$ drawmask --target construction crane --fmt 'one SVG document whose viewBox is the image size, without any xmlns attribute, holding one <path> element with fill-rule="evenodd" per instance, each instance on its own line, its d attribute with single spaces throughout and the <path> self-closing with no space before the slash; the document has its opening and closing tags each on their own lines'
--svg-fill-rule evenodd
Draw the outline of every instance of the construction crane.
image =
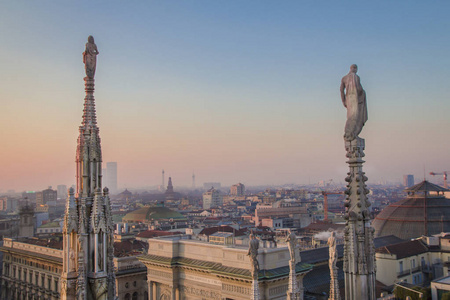
<svg viewBox="0 0 450 300">
<path fill-rule="evenodd" d="M 446 188 L 448 188 L 447 179 L 447 171 L 444 171 L 439 173 L 433 172 L 428 173 L 433 176 L 439 175 L 443 175 L 444 183 L 444 188 L 448 189 Z"/>
<path fill-rule="evenodd" d="M 322 195 L 324 196 L 324 221 L 328 221 L 328 195 L 332 195 L 343 194 L 345 193 L 343 191 L 337 192 L 332 192 L 322 191 Z"/>
</svg>

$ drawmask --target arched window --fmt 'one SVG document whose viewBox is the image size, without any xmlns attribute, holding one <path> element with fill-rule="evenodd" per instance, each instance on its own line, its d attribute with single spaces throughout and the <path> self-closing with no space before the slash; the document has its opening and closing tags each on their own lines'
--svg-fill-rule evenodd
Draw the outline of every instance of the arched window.
<svg viewBox="0 0 450 300">
<path fill-rule="evenodd" d="M 127 293 L 124 298 L 124 300 L 131 300 L 131 297 L 129 293 Z"/>
<path fill-rule="evenodd" d="M 138 293 L 136 292 L 134 292 L 132 296 L 132 300 L 138 300 Z"/>
</svg>

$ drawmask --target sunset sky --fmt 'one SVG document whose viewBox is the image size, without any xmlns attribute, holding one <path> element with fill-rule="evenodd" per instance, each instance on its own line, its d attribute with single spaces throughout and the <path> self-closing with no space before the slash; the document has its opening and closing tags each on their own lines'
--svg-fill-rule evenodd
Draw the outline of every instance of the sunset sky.
<svg viewBox="0 0 450 300">
<path fill-rule="evenodd" d="M 84 68 L 82 56 L 88 35 L 93 35 L 100 53 L 97 62 L 95 97 L 104 161 L 118 161 L 119 188 L 141 187 L 160 184 L 162 168 L 172 178 L 175 186 L 190 186 L 193 170 L 198 186 L 208 181 L 218 181 L 225 185 L 241 182 L 247 185 L 315 182 L 332 179 L 342 183 L 347 171 L 343 135 L 346 113 L 339 95 L 340 81 L 354 62 L 358 65 L 362 84 L 367 94 L 369 119 L 360 136 L 366 139 L 365 171 L 371 184 L 382 180 L 401 181 L 403 174 L 414 174 L 418 182 L 425 173 L 449 171 L 450 125 L 450 1 L 206 1 L 41 1 L 0 1 L 0 140 L 0 190 L 39 190 L 50 186 L 75 184 L 75 152 L 84 99 Z"/>
</svg>

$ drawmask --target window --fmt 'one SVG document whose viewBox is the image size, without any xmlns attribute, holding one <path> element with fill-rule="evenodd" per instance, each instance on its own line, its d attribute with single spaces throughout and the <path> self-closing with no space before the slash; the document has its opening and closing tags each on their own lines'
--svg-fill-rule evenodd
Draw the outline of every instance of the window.
<svg viewBox="0 0 450 300">
<path fill-rule="evenodd" d="M 129 293 L 127 293 L 124 298 L 124 300 L 131 300 L 131 297 Z"/>
<path fill-rule="evenodd" d="M 403 271 L 403 263 L 401 260 L 399 263 L 399 270 L 400 268 L 399 272 L 402 273 Z"/>
<path fill-rule="evenodd" d="M 132 296 L 132 300 L 138 300 L 138 293 L 136 292 L 134 292 Z"/>
<path fill-rule="evenodd" d="M 415 259 L 412 259 L 411 262 L 411 268 L 414 269 L 416 265 Z"/>
<path fill-rule="evenodd" d="M 55 278 L 54 283 L 55 291 L 58 292 L 58 280 L 56 279 Z"/>
<path fill-rule="evenodd" d="M 48 288 L 50 291 L 51 287 L 51 278 L 46 279 L 48 280 Z"/>
</svg>

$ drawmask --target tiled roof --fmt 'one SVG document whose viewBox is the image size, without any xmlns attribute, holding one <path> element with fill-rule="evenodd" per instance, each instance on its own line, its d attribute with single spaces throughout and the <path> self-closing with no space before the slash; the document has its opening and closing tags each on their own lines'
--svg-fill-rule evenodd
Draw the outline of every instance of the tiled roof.
<svg viewBox="0 0 450 300">
<path fill-rule="evenodd" d="M 114 244 L 114 256 L 118 257 L 122 257 L 136 255 L 142 254 L 146 249 L 146 243 L 141 241 L 135 240 L 124 240 L 126 241 L 116 242 Z"/>
<path fill-rule="evenodd" d="M 444 188 L 424 180 L 420 183 L 406 189 L 404 190 L 408 191 L 417 192 L 417 191 L 428 192 L 432 191 L 435 192 L 440 192 L 449 191 L 449 189 Z"/>
<path fill-rule="evenodd" d="M 63 248 L 63 241 L 58 239 L 52 239 L 54 238 L 49 239 L 29 238 L 23 238 L 25 239 L 21 239 L 20 242 L 31 244 L 39 246 L 48 247 L 50 248 L 62 250 Z"/>
<path fill-rule="evenodd" d="M 302 262 L 310 264 L 316 264 L 322 262 L 327 262 L 329 258 L 329 247 L 321 247 L 319 248 L 309 250 L 301 251 L 300 254 Z M 380 237 L 374 239 L 374 245 L 376 249 L 383 246 L 395 244 L 403 241 L 403 240 L 393 235 L 388 236 Z M 343 257 L 343 243 L 336 246 L 337 252 L 339 258 Z"/>
<path fill-rule="evenodd" d="M 172 235 L 181 234 L 181 232 L 172 232 L 156 230 L 149 230 L 141 232 L 135 237 L 146 238 L 152 238 L 164 236 L 168 236 Z"/>
<path fill-rule="evenodd" d="M 421 254 L 427 252 L 428 248 L 419 240 L 415 240 L 411 241 L 407 241 L 395 244 L 377 248 L 375 253 L 380 253 L 396 255 L 397 259 L 401 259 L 403 258 Z"/>
</svg>

